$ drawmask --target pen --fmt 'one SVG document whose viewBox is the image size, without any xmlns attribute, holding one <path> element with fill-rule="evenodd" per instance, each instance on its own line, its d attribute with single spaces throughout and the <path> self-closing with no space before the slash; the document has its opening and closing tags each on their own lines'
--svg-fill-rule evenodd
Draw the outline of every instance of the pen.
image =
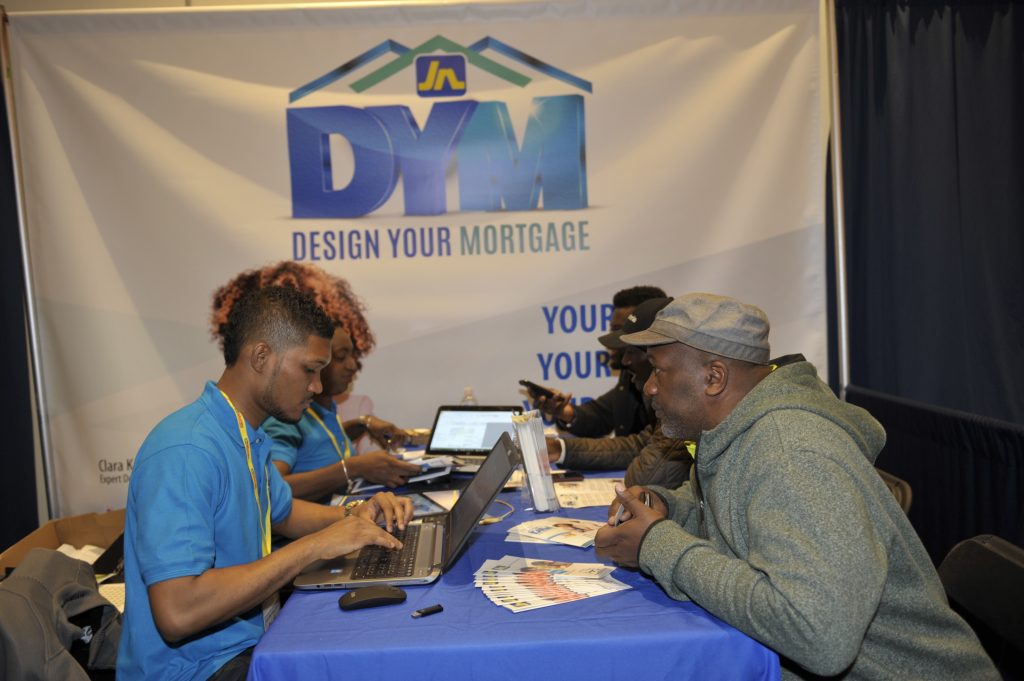
<svg viewBox="0 0 1024 681">
<path fill-rule="evenodd" d="M 612 522 L 612 526 L 617 526 L 620 522 L 625 510 L 625 505 L 621 504 L 616 511 L 615 515 Z"/>
<path fill-rule="evenodd" d="M 625 511 L 625 505 L 620 504 L 612 521 L 612 526 L 618 526 Z M 644 505 L 650 508 L 652 506 L 650 493 L 648 491 L 644 491 L 641 498 Z"/>
<path fill-rule="evenodd" d="M 415 618 L 419 618 L 444 611 L 442 604 L 437 604 L 411 612 L 411 617 Z"/>
</svg>

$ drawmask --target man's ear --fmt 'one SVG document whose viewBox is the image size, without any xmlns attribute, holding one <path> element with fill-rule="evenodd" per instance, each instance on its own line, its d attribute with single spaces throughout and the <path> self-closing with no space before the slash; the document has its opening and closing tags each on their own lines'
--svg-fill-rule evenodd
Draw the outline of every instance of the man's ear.
<svg viewBox="0 0 1024 681">
<path fill-rule="evenodd" d="M 273 352 L 269 345 L 265 341 L 260 341 L 249 347 L 248 359 L 250 366 L 255 373 L 262 373 L 266 370 L 270 363 Z"/>
<path fill-rule="evenodd" d="M 710 397 L 717 397 L 726 389 L 729 377 L 729 366 L 720 360 L 716 359 L 708 363 L 705 367 L 705 394 Z"/>
</svg>

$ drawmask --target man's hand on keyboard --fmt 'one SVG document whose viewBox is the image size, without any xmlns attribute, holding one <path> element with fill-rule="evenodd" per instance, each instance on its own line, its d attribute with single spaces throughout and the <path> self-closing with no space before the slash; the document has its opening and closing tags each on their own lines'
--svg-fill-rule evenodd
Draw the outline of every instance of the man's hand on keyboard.
<svg viewBox="0 0 1024 681">
<path fill-rule="evenodd" d="M 336 522 L 314 534 L 319 546 L 320 559 L 327 560 L 341 556 L 369 545 L 377 545 L 389 549 L 398 549 L 402 548 L 402 542 L 370 520 L 353 515 Z"/>
<path fill-rule="evenodd" d="M 353 515 L 376 523 L 382 520 L 387 531 L 392 532 L 394 528 L 403 529 L 412 517 L 413 507 L 411 500 L 406 497 L 396 497 L 392 492 L 379 492 L 354 510 Z"/>
</svg>

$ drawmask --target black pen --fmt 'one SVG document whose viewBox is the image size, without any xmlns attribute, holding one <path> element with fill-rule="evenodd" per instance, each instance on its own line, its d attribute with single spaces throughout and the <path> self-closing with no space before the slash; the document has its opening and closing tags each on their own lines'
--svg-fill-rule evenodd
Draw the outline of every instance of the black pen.
<svg viewBox="0 0 1024 681">
<path fill-rule="evenodd" d="M 442 604 L 438 604 L 417 610 L 411 613 L 412 618 L 419 618 L 444 611 Z"/>
</svg>

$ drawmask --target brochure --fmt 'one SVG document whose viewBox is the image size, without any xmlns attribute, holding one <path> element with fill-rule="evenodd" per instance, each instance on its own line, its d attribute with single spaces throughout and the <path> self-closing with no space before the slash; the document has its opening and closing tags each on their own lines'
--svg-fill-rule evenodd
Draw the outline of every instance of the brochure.
<svg viewBox="0 0 1024 681">
<path fill-rule="evenodd" d="M 607 523 L 598 521 L 558 517 L 551 517 L 521 523 L 509 530 L 506 541 L 514 541 L 528 543 L 556 543 L 585 548 L 592 546 L 597 531 Z"/>
</svg>

